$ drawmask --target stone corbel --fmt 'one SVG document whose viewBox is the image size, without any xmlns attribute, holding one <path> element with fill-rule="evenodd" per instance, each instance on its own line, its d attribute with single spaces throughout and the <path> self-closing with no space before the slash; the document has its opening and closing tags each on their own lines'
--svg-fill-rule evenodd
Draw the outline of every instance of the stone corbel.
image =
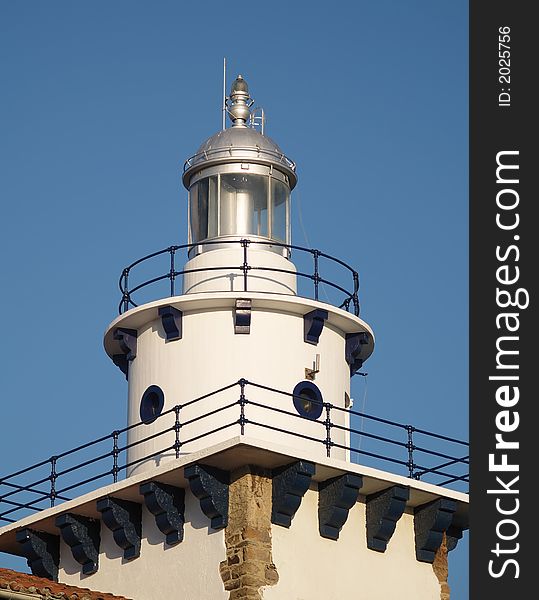
<svg viewBox="0 0 539 600">
<path fill-rule="evenodd" d="M 304 342 L 316 345 L 318 344 L 320 336 L 323 330 L 325 322 L 328 318 L 328 310 L 316 309 L 311 311 L 303 316 L 304 322 Z"/>
<path fill-rule="evenodd" d="M 446 542 L 448 551 L 452 550 L 456 547 L 458 542 L 463 537 L 463 531 L 468 529 L 469 525 L 467 512 L 464 514 L 458 514 L 455 510 L 451 524 L 446 531 Z M 461 503 L 457 503 L 457 511 L 459 504 Z"/>
<path fill-rule="evenodd" d="M 234 315 L 234 334 L 249 334 L 250 332 L 252 303 L 250 299 L 242 299 L 238 298 L 235 302 Z"/>
<path fill-rule="evenodd" d="M 65 513 L 56 517 L 55 524 L 60 530 L 61 536 L 64 541 L 71 549 L 73 557 L 78 563 L 82 565 L 82 573 L 86 575 L 94 573 L 98 570 L 98 564 L 100 541 L 100 521 L 69 513 Z"/>
<path fill-rule="evenodd" d="M 161 319 L 162 325 L 165 332 L 166 341 L 172 341 L 182 339 L 182 320 L 183 312 L 171 306 L 163 306 L 158 308 L 158 313 Z"/>
<path fill-rule="evenodd" d="M 397 485 L 370 495 L 366 499 L 366 518 L 367 548 L 380 552 L 385 552 L 387 545 L 395 530 L 397 521 L 399 520 L 404 512 L 409 496 L 409 488 Z"/>
<path fill-rule="evenodd" d="M 128 377 L 129 363 L 136 357 L 137 349 L 137 330 L 122 328 L 116 328 L 113 333 L 114 340 L 118 341 L 122 353 L 113 355 L 112 359 L 115 365 L 119 367 L 127 379 Z"/>
<path fill-rule="evenodd" d="M 229 488 L 230 476 L 228 472 L 210 466 L 198 464 L 194 464 L 186 467 L 184 471 L 184 476 L 188 479 L 190 488 L 192 492 L 199 500 L 201 509 L 204 513 L 211 521 L 211 527 L 214 529 L 221 529 L 226 527 L 228 523 Z"/>
<path fill-rule="evenodd" d="M 319 501 L 318 509 L 319 531 L 321 536 L 330 539 L 337 540 L 340 532 L 348 517 L 349 511 L 358 499 L 359 491 L 363 484 L 362 476 L 350 473 L 324 481 L 319 484 Z"/>
<path fill-rule="evenodd" d="M 306 461 L 298 461 L 274 470 L 272 474 L 272 509 L 271 522 L 288 528 L 301 503 L 303 496 L 309 488 L 312 478 L 315 472 L 315 467 L 314 463 Z"/>
<path fill-rule="evenodd" d="M 418 561 L 433 563 L 437 551 L 443 540 L 443 535 L 451 525 L 456 507 L 456 501 L 445 498 L 438 498 L 438 499 L 415 508 L 414 513 L 414 524 L 416 557 Z"/>
<path fill-rule="evenodd" d="M 175 487 L 154 481 L 150 481 L 140 485 L 140 492 L 144 497 L 145 504 L 149 511 L 154 515 L 156 524 L 159 529 L 166 537 L 166 544 L 173 545 L 180 543 L 183 539 L 184 532 L 185 490 L 182 488 Z"/>
<path fill-rule="evenodd" d="M 350 375 L 352 376 L 362 367 L 363 363 L 362 353 L 363 347 L 369 343 L 369 334 L 365 332 L 346 334 L 345 351 L 345 358 L 350 368 Z"/>
<path fill-rule="evenodd" d="M 33 575 L 46 578 L 53 581 L 58 581 L 60 536 L 58 536 L 25 528 L 16 533 L 16 540 L 21 546 L 22 552 Z"/>
<path fill-rule="evenodd" d="M 97 509 L 102 515 L 103 523 L 112 531 L 114 540 L 118 546 L 124 550 L 123 556 L 127 560 L 132 560 L 140 555 L 142 524 L 142 508 L 140 504 L 116 498 L 106 497 L 98 500 L 96 505 Z"/>
</svg>

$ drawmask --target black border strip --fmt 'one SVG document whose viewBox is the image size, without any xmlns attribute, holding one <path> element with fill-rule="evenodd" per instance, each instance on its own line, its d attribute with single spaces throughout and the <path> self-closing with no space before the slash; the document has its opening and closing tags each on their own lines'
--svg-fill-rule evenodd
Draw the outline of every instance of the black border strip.
<svg viewBox="0 0 539 600">
<path fill-rule="evenodd" d="M 533 439 L 539 436 L 534 421 L 537 393 L 534 338 L 539 331 L 535 323 L 536 283 L 539 230 L 533 218 L 533 208 L 539 204 L 535 179 L 539 175 L 538 152 L 534 147 L 538 142 L 536 97 L 533 91 L 537 79 L 538 35 L 531 13 L 533 3 L 520 0 L 470 0 L 470 413 L 471 435 L 470 598 L 493 600 L 534 596 L 537 525 L 533 517 L 535 472 L 532 465 L 539 453 Z M 518 449 L 496 448 L 496 433 L 505 441 L 518 442 Z M 514 169 L 503 168 L 497 173 L 497 156 L 500 163 L 519 167 Z M 501 470 L 504 461 L 517 471 Z M 515 379 L 488 379 L 494 377 L 515 377 Z M 509 301 L 517 306 L 503 306 Z M 509 64 L 498 61 L 510 58 Z M 500 316 L 512 312 L 512 317 Z"/>
</svg>

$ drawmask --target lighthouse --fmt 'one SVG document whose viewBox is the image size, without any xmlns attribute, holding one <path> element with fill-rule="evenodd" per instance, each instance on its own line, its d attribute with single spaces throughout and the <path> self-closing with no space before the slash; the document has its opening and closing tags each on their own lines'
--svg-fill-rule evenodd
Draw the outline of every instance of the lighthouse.
<svg viewBox="0 0 539 600">
<path fill-rule="evenodd" d="M 0 499 L 10 505 L 0 515 L 8 524 L 0 528 L 0 549 L 26 557 L 34 575 L 65 585 L 100 590 L 136 600 L 167 598 L 251 600 L 265 599 L 400 598 L 413 600 L 448 599 L 448 552 L 455 547 L 467 524 L 467 495 L 449 486 L 468 477 L 450 470 L 468 464 L 464 450 L 429 452 L 438 461 L 427 467 L 416 462 L 413 427 L 368 417 L 403 432 L 404 442 L 373 434 L 370 438 L 404 451 L 403 459 L 358 448 L 354 415 L 368 418 L 352 409 L 350 383 L 374 351 L 374 332 L 360 313 L 359 277 L 354 268 L 326 251 L 295 245 L 291 229 L 291 206 L 298 177 L 296 163 L 264 132 L 264 117 L 258 119 L 247 81 L 238 74 L 225 101 L 229 124 L 206 140 L 184 164 L 181 180 L 187 191 L 188 242 L 148 254 L 122 270 L 119 314 L 105 330 L 104 348 L 127 382 L 127 424 L 113 433 L 35 466 L 52 470 L 35 482 L 18 483 L 21 472 L 3 480 L 11 487 Z M 397 473 L 361 463 L 361 456 L 377 457 L 405 470 Z M 62 469 L 61 461 L 95 446 L 95 454 Z M 31 501 L 16 500 L 22 494 L 39 495 Z M 438 485 L 421 479 L 440 476 Z M 452 438 L 421 432 L 446 442 Z M 22 508 L 29 513 L 12 520 Z"/>
<path fill-rule="evenodd" d="M 184 252 L 188 259 L 181 269 L 171 268 L 166 277 L 172 281 L 183 277 L 183 294 L 163 298 L 135 307 L 136 294 L 129 292 L 131 277 L 136 275 L 136 267 L 126 273 L 122 308 L 128 309 L 110 325 L 105 336 L 105 347 L 110 357 L 121 365 L 128 379 L 128 424 L 146 421 L 148 426 L 131 430 L 129 443 L 140 442 L 129 450 L 130 473 L 150 468 L 180 454 L 192 452 L 229 437 L 237 423 L 238 386 L 216 392 L 241 380 L 257 386 L 257 403 L 244 405 L 241 432 L 303 448 L 308 447 L 325 457 L 328 448 L 318 440 L 325 437 L 324 425 L 320 423 L 325 401 L 330 399 L 336 408 L 333 456 L 345 459 L 348 445 L 350 377 L 373 352 L 374 338 L 371 328 L 359 316 L 357 273 L 322 253 L 293 247 L 290 228 L 291 193 L 297 182 L 296 165 L 270 138 L 249 126 L 251 101 L 247 83 L 240 74 L 231 86 L 228 113 L 232 125 L 209 138 L 185 164 L 182 181 L 188 191 L 189 230 L 187 247 L 170 249 L 176 264 Z M 348 289 L 340 293 L 339 302 L 349 310 L 313 299 L 324 284 L 323 262 L 337 265 Z M 182 407 L 182 431 L 175 449 L 174 412 L 161 419 L 155 419 L 179 403 Z M 309 271 L 298 276 L 294 256 L 307 253 Z M 311 299 L 298 295 L 298 277 L 312 289 Z M 172 429 L 166 438 L 154 435 L 165 428 Z M 169 451 L 157 451 L 168 444 Z M 291 419 L 290 412 L 302 417 Z"/>
</svg>

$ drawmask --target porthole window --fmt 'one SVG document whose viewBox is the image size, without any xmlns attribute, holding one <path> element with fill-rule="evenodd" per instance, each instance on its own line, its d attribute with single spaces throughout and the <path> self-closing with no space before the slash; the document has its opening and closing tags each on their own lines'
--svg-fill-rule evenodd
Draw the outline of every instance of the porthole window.
<svg viewBox="0 0 539 600">
<path fill-rule="evenodd" d="M 162 412 L 164 405 L 164 394 L 161 388 L 155 384 L 146 389 L 142 397 L 140 405 L 140 413 L 141 421 L 146 424 L 149 424 L 156 420 Z"/>
<path fill-rule="evenodd" d="M 293 402 L 297 412 L 302 416 L 314 420 L 319 418 L 322 413 L 323 407 L 323 400 L 321 391 L 315 384 L 309 381 L 302 381 L 296 385 L 293 391 Z"/>
</svg>

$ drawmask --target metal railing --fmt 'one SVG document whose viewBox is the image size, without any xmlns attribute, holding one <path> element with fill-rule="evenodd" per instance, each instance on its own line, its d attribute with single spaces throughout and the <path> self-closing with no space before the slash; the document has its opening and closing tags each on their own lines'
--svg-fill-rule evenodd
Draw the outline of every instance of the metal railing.
<svg viewBox="0 0 539 600">
<path fill-rule="evenodd" d="M 262 271 L 293 275 L 313 283 L 312 298 L 318 301 L 322 290 L 327 301 L 331 304 L 325 285 L 341 295 L 334 304 L 348 311 L 352 309 L 355 315 L 359 316 L 360 308 L 358 296 L 359 286 L 359 277 L 358 272 L 341 260 L 318 250 L 277 242 L 245 239 L 225 240 L 210 240 L 194 244 L 175 245 L 153 253 L 139 259 L 123 269 L 119 281 L 119 285 L 122 296 L 119 306 L 120 315 L 138 304 L 133 300 L 133 294 L 143 289 L 168 280 L 168 289 L 164 291 L 173 297 L 178 294 L 177 286 L 178 278 L 190 273 L 211 272 L 232 270 L 241 272 L 243 280 L 242 291 L 249 292 L 249 275 L 256 271 Z M 243 263 L 234 265 L 195 268 L 176 270 L 176 253 L 180 250 L 187 250 L 187 254 L 193 248 L 213 245 L 239 245 L 242 249 Z M 257 266 L 249 263 L 249 249 L 251 245 L 279 247 L 290 251 L 296 251 L 312 258 L 312 272 L 304 272 L 299 270 Z M 131 279 L 133 269 L 149 261 L 168 255 L 168 263 L 165 272 L 132 286 Z M 321 260 L 327 260 L 334 266 L 339 266 L 348 277 L 347 289 L 341 284 L 320 276 Z"/>
<path fill-rule="evenodd" d="M 198 159 L 204 157 L 205 161 L 210 161 L 213 157 L 220 158 L 224 155 L 228 158 L 246 159 L 245 154 L 247 152 L 260 158 L 266 158 L 273 162 L 277 160 L 285 165 L 294 172 L 296 171 L 296 166 L 295 162 L 283 153 L 257 146 L 231 146 L 227 147 L 217 147 L 199 152 L 189 158 L 184 162 L 183 169 L 184 173 L 194 165 Z"/>
<path fill-rule="evenodd" d="M 424 479 L 441 486 L 450 485 L 461 486 L 469 482 L 468 442 L 324 402 L 320 419 L 308 419 L 321 432 L 318 436 L 295 431 L 293 426 L 286 429 L 271 423 L 271 415 L 282 414 L 294 419 L 307 418 L 287 408 L 293 406 L 294 394 L 242 379 L 236 382 L 165 411 L 153 423 L 168 417 L 167 425 L 157 432 L 130 443 L 126 442 L 128 432 L 147 427 L 145 423 L 139 422 L 64 452 L 0 478 L 0 523 L 10 523 L 30 514 L 71 498 L 71 493 L 76 491 L 78 496 L 96 489 L 96 481 L 117 482 L 120 475 L 139 464 L 167 453 L 171 459 L 178 458 L 198 441 L 230 428 L 244 436 L 247 428 L 261 428 L 275 432 L 275 439 L 282 443 L 291 437 L 302 439 L 324 449 L 326 457 L 331 457 L 335 449 L 347 451 L 354 457 L 362 457 L 362 464 L 382 468 L 389 463 L 401 474 L 413 479 Z M 182 411 L 207 399 L 230 393 L 233 388 L 238 388 L 238 398 L 189 419 L 182 420 Z M 233 409 L 238 409 L 233 418 L 189 438 L 181 435 L 187 426 Z M 134 460 L 128 461 L 127 451 L 145 442 L 165 438 L 163 448 Z M 344 412 L 349 413 L 352 421 L 358 419 L 372 427 L 369 431 L 354 426 L 346 427 L 335 422 L 335 417 Z M 282 407 L 269 405 L 258 400 L 267 392 L 283 399 Z M 261 420 L 250 418 L 250 406 L 261 410 L 268 416 Z M 334 436 L 333 432 L 344 431 L 350 434 L 350 444 L 343 444 L 340 436 Z"/>
</svg>

